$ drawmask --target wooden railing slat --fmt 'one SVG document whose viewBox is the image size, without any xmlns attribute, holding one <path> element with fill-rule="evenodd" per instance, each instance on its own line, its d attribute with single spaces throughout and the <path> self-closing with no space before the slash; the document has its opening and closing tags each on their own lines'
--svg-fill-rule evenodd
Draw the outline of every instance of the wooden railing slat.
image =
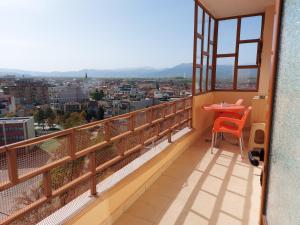
<svg viewBox="0 0 300 225">
<path fill-rule="evenodd" d="M 6 152 L 7 161 L 8 169 L 8 173 L 9 179 L 12 184 L 16 184 L 18 180 L 17 162 L 17 156 L 16 149 L 7 149 Z"/>
</svg>

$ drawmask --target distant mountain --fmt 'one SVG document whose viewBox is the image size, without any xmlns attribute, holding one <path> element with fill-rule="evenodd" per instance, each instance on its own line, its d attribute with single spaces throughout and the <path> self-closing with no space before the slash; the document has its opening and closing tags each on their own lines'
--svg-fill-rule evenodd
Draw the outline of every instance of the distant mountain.
<svg viewBox="0 0 300 225">
<path fill-rule="evenodd" d="M 160 69 L 150 68 L 152 67 L 136 68 L 129 68 L 110 70 L 85 69 L 77 71 L 69 71 L 63 72 L 59 71 L 47 72 L 29 71 L 12 69 L 0 69 L 0 75 L 12 75 L 30 77 L 83 77 L 87 73 L 89 77 L 110 78 L 146 78 L 160 78 L 183 77 L 184 75 L 188 78 L 192 78 L 192 70 L 193 66 L 192 63 L 183 63 L 173 67 Z M 217 69 L 217 74 L 224 79 L 232 79 L 233 73 L 233 67 L 229 65 L 219 65 Z M 251 76 L 256 71 L 250 70 L 245 70 L 244 74 Z"/>
<path fill-rule="evenodd" d="M 26 77 L 30 76 L 37 77 L 35 76 L 52 77 L 83 77 L 87 73 L 89 77 L 101 77 L 105 78 L 112 77 L 121 78 L 126 77 L 135 78 L 142 77 L 140 78 L 147 77 L 155 78 L 160 77 L 172 77 L 181 76 L 181 78 L 184 74 L 187 78 L 192 76 L 192 63 L 182 63 L 184 64 L 177 65 L 173 67 L 161 69 L 157 69 L 149 67 L 141 68 L 130 68 L 110 70 L 85 69 L 77 71 L 73 71 L 59 72 L 61 71 L 45 72 L 31 71 L 11 69 L 0 69 L 0 75 L 7 75 L 26 76 Z"/>
</svg>

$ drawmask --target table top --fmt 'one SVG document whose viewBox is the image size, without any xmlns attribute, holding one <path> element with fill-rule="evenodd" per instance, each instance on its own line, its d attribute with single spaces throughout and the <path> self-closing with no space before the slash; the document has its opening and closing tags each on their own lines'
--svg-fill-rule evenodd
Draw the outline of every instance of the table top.
<svg viewBox="0 0 300 225">
<path fill-rule="evenodd" d="M 217 104 L 207 105 L 203 106 L 203 109 L 207 111 L 224 112 L 240 112 L 245 110 L 245 106 L 241 105 L 238 105 L 226 103 L 219 103 L 221 104 Z"/>
</svg>

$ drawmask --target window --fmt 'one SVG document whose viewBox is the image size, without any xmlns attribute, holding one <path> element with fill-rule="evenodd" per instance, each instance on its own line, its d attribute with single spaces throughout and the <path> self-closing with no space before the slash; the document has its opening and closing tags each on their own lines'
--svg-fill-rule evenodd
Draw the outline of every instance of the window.
<svg viewBox="0 0 300 225">
<path fill-rule="evenodd" d="M 207 70 L 207 57 L 205 54 L 203 57 L 203 65 L 202 76 L 202 80 L 201 84 L 202 82 L 202 86 L 201 88 L 202 92 L 206 92 L 207 90 L 206 91 L 206 86 Z"/>
<path fill-rule="evenodd" d="M 217 46 L 218 46 L 217 50 L 217 54 L 234 54 L 236 50 L 236 39 L 237 33 L 236 35 L 237 29 L 237 19 L 231 19 L 229 20 L 219 21 L 218 28 L 218 42 Z"/>
<path fill-rule="evenodd" d="M 193 93 L 196 94 L 204 93 L 212 90 L 212 79 L 213 70 L 214 38 L 214 34 L 215 20 L 212 15 L 195 1 L 195 9 L 197 17 L 195 20 L 196 24 L 195 29 L 195 38 L 194 42 L 195 46 L 194 59 L 194 70 L 193 74 L 194 86 Z"/>
<path fill-rule="evenodd" d="M 238 63 L 240 65 L 256 65 L 257 61 L 257 55 L 258 47 L 258 43 L 254 43 L 256 42 L 252 43 L 240 44 L 239 48 L 239 52 Z"/>
<path fill-rule="evenodd" d="M 233 89 L 234 79 L 234 74 L 235 58 L 233 57 L 219 57 L 221 58 L 217 58 L 216 67 L 216 76 L 215 89 L 218 90 L 231 90 Z"/>
<path fill-rule="evenodd" d="M 255 90 L 256 90 L 257 81 L 257 77 L 258 69 L 256 68 L 248 69 L 239 69 L 238 72 L 237 89 Z"/>
<path fill-rule="evenodd" d="M 197 39 L 197 51 L 196 55 L 197 53 L 197 58 L 196 63 L 200 65 L 201 64 L 202 56 L 202 39 L 198 38 Z"/>
<path fill-rule="evenodd" d="M 262 33 L 263 13 L 262 15 L 237 17 L 232 19 L 220 19 L 218 22 L 218 36 L 215 75 L 215 83 L 214 89 L 219 90 L 240 90 L 255 91 L 258 89 L 258 85 L 260 66 L 261 45 Z"/>
<path fill-rule="evenodd" d="M 260 61 L 262 46 L 262 31 L 264 19 L 264 14 L 251 15 L 216 19 L 197 1 L 195 1 L 195 11 L 196 15 L 195 20 L 194 50 L 193 73 L 193 94 L 199 94 L 214 90 L 256 91 L 258 90 L 259 85 Z"/>
<path fill-rule="evenodd" d="M 259 16 L 245 17 L 241 19 L 241 27 L 240 40 L 259 39 L 260 39 L 261 35 L 262 20 L 262 16 L 261 15 Z"/>
<path fill-rule="evenodd" d="M 201 72 L 200 68 L 197 68 L 196 71 L 195 87 L 195 94 L 199 94 L 200 92 L 200 80 Z"/>
</svg>

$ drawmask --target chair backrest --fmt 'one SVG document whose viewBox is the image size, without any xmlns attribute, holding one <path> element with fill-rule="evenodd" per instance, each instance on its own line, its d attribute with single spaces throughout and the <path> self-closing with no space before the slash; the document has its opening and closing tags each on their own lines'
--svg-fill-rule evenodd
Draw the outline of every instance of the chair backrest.
<svg viewBox="0 0 300 225">
<path fill-rule="evenodd" d="M 235 104 L 236 105 L 241 105 L 242 104 L 244 100 L 242 99 L 238 99 Z"/>
<path fill-rule="evenodd" d="M 244 112 L 243 116 L 242 116 L 240 125 L 239 129 L 243 129 L 244 127 L 249 114 L 252 109 L 252 108 L 250 105 Z"/>
</svg>

